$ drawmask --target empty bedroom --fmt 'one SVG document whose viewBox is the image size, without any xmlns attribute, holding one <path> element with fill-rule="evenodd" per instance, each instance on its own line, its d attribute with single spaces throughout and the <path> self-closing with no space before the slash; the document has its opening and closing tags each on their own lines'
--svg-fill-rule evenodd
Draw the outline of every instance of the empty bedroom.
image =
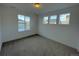
<svg viewBox="0 0 79 59">
<path fill-rule="evenodd" d="M 0 3 L 0 56 L 79 56 L 79 4 L 77 3 Z"/>
</svg>

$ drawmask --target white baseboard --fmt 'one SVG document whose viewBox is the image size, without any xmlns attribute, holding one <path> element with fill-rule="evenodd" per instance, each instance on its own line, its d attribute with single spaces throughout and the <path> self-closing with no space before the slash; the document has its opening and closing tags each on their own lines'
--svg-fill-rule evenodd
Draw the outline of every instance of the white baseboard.
<svg viewBox="0 0 79 59">
<path fill-rule="evenodd" d="M 2 44 L 0 44 L 0 52 L 1 50 Z"/>
<path fill-rule="evenodd" d="M 1 50 L 1 45 L 0 47 L 0 52 Z"/>
</svg>

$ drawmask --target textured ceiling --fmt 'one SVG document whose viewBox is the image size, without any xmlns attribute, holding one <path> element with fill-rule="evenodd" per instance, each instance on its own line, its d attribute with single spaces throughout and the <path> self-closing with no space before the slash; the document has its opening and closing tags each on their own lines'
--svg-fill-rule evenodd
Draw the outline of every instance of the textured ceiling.
<svg viewBox="0 0 79 59">
<path fill-rule="evenodd" d="M 3 3 L 5 4 L 1 4 L 3 5 L 15 7 L 18 9 L 20 9 L 27 13 L 38 13 L 36 14 L 44 13 L 50 11 L 54 11 L 60 9 L 71 7 L 79 4 L 75 3 L 41 3 L 41 8 L 37 9 L 33 7 L 33 3 Z"/>
</svg>

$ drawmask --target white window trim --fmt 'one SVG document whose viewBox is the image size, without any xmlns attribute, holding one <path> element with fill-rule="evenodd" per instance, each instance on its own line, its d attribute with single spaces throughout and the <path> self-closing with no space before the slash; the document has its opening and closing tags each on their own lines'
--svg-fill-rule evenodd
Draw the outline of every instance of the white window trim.
<svg viewBox="0 0 79 59">
<path fill-rule="evenodd" d="M 22 32 L 29 31 L 31 30 L 31 17 L 29 16 L 26 17 L 30 17 L 30 29 L 28 30 L 26 28 L 25 16 L 26 15 L 23 15 L 24 17 L 24 24 L 23 22 L 24 26 L 24 31 L 19 31 L 19 26 L 18 28 L 18 32 Z M 18 16 L 18 15 L 22 15 L 22 14 L 18 14 L 17 17 L 17 21 L 19 21 Z M 18 23 L 19 25 L 19 22 Z"/>
<path fill-rule="evenodd" d="M 71 15 L 71 13 L 69 12 L 65 13 L 62 13 L 58 15 L 58 25 L 70 25 Z M 60 19 L 60 15 L 67 14 L 69 13 L 70 14 L 69 23 L 70 24 L 59 24 Z"/>
<path fill-rule="evenodd" d="M 48 18 L 48 22 L 50 25 L 50 17 L 52 16 L 56 16 L 56 24 L 52 24 L 52 25 L 56 25 L 57 23 L 58 15 L 54 14 L 56 15 L 50 15 Z"/>
</svg>

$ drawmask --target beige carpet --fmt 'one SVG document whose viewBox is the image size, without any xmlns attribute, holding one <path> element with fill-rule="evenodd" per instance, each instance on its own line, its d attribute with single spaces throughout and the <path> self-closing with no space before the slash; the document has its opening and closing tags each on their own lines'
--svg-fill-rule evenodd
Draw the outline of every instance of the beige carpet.
<svg viewBox="0 0 79 59">
<path fill-rule="evenodd" d="M 79 55 L 79 53 L 77 52 L 73 49 L 69 47 L 62 44 L 56 42 L 52 40 L 47 39 L 40 36 L 34 36 L 32 37 L 27 38 L 19 40 L 18 40 L 11 42 L 10 42 L 3 44 L 2 48 L 2 52 L 1 50 L 0 55 L 5 56 L 74 56 Z"/>
</svg>

